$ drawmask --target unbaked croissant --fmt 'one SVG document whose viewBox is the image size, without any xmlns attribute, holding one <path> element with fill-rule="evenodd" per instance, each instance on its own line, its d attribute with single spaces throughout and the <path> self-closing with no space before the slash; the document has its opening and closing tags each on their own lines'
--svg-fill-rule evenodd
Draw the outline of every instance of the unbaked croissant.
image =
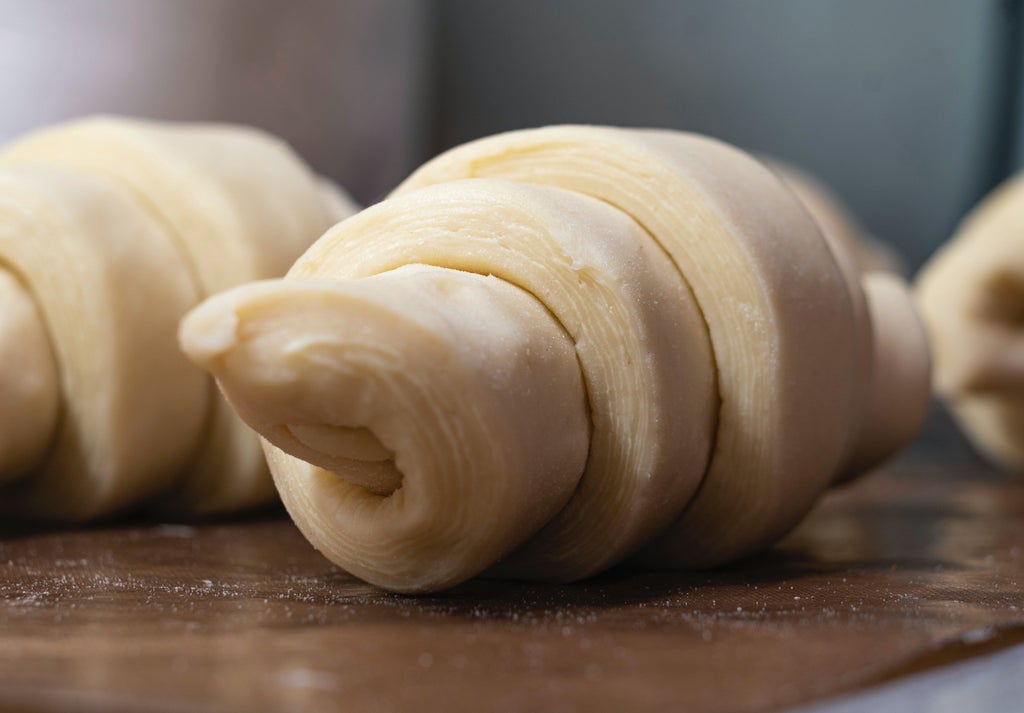
<svg viewBox="0 0 1024 713">
<path fill-rule="evenodd" d="M 458 147 L 422 166 L 387 199 L 334 227 L 305 253 L 284 279 L 244 285 L 210 299 L 183 320 L 179 339 L 190 357 L 213 373 L 238 413 L 266 438 L 265 450 L 283 501 L 304 535 L 333 562 L 369 581 L 397 591 L 427 591 L 447 587 L 490 568 L 494 574 L 559 581 L 582 579 L 630 557 L 659 567 L 712 566 L 761 549 L 790 529 L 830 483 L 882 459 L 914 435 L 928 401 L 928 357 L 922 331 L 898 277 L 860 274 L 849 255 L 836 255 L 797 198 L 762 164 L 723 143 L 690 133 L 568 126 L 509 133 Z"/>
<path fill-rule="evenodd" d="M 204 297 L 237 284 L 280 275 L 330 224 L 354 211 L 343 192 L 316 177 L 284 143 L 257 130 L 234 126 L 165 124 L 117 118 L 93 118 L 45 129 L 16 141 L 0 154 L 0 420 L 0 481 L 14 483 L 0 498 L 8 508 L 55 518 L 83 519 L 106 514 L 163 493 L 166 502 L 192 511 L 211 512 L 248 507 L 271 499 L 275 493 L 256 437 L 218 396 L 209 377 L 182 358 L 174 339 L 181 316 Z"/>
<path fill-rule="evenodd" d="M 1005 182 L 967 216 L 952 239 L 925 265 L 917 281 L 917 294 L 935 353 L 935 387 L 966 434 L 984 455 L 1005 468 L 1024 470 L 1024 284 L 1024 174 Z"/>
</svg>

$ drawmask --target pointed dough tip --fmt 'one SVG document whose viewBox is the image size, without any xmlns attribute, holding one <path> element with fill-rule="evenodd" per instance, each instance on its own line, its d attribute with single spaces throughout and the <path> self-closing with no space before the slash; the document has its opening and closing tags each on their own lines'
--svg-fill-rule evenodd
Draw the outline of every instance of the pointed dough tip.
<svg viewBox="0 0 1024 713">
<path fill-rule="evenodd" d="M 188 358 L 200 366 L 206 367 L 230 350 L 236 344 L 239 319 L 232 305 L 224 301 L 216 300 L 209 300 L 186 315 L 181 322 L 179 330 L 179 345 Z"/>
</svg>

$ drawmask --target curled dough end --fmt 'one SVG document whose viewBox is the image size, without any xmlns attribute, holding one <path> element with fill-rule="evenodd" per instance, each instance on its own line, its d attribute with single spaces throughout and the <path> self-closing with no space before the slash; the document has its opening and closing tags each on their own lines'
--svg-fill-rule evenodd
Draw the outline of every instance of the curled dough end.
<svg viewBox="0 0 1024 713">
<path fill-rule="evenodd" d="M 184 320 L 179 338 L 189 356 L 211 371 L 238 412 L 269 441 L 267 449 L 285 505 L 306 536 L 329 557 L 365 579 L 399 591 L 424 591 L 448 586 L 478 573 L 533 533 L 565 504 L 584 468 L 590 436 L 586 402 L 571 340 L 535 297 L 497 278 L 435 267 L 409 266 L 358 281 L 292 280 L 253 284 L 211 299 Z M 303 460 L 281 457 L 278 447 Z"/>
</svg>

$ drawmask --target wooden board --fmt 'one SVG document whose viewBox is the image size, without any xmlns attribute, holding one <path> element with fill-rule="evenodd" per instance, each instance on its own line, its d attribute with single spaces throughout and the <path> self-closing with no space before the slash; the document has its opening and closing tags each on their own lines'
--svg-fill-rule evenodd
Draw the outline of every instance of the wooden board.
<svg viewBox="0 0 1024 713">
<path fill-rule="evenodd" d="M 569 587 L 479 580 L 442 595 L 415 598 L 385 594 L 342 573 L 312 550 L 283 515 L 231 524 L 185 526 L 139 522 L 90 530 L 7 533 L 0 541 L 0 708 L 33 710 L 162 711 L 360 710 L 769 711 L 854 690 L 1020 641 L 1024 623 L 1024 482 L 978 467 L 902 465 L 833 494 L 784 543 L 766 555 L 715 573 L 656 573 L 621 570 Z"/>
</svg>

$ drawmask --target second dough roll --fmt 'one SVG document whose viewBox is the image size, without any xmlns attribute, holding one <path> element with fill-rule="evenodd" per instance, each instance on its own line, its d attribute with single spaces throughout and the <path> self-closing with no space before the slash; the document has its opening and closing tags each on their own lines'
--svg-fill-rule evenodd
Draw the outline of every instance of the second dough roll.
<svg viewBox="0 0 1024 713">
<path fill-rule="evenodd" d="M 210 294 L 248 281 L 281 275 L 330 224 L 351 212 L 344 195 L 317 177 L 285 143 L 256 129 L 231 125 L 163 123 L 116 117 L 94 117 L 42 129 L 16 140 L 0 153 L 5 203 L 0 220 L 0 269 L 10 267 L 0 290 L 0 312 L 13 316 L 0 331 L 1 349 L 16 353 L 22 368 L 7 371 L 0 383 L 4 417 L 18 418 L 21 445 L 0 441 L 0 481 L 18 481 L 1 498 L 15 511 L 65 519 L 87 519 L 135 505 L 160 493 L 163 506 L 202 514 L 242 509 L 272 500 L 275 492 L 256 436 L 222 400 L 211 381 L 184 360 L 174 344 L 176 324 L 187 309 Z M 121 463 L 117 453 L 148 453 Z M 202 403 L 196 404 L 195 388 L 203 389 Z"/>
<path fill-rule="evenodd" d="M 32 355 L 19 371 L 4 370 L 3 380 L 36 382 L 36 400 L 0 404 L 5 432 L 13 421 L 26 430 L 26 441 L 35 443 L 15 472 L 24 478 L 6 498 L 17 498 L 24 512 L 75 518 L 105 513 L 168 487 L 186 464 L 202 431 L 208 387 L 203 376 L 175 352 L 174 324 L 200 297 L 171 238 L 127 193 L 106 182 L 45 166 L 0 166 L 0 254 L 21 303 L 33 307 L 25 322 L 39 329 L 41 341 L 7 341 L 4 348 Z"/>
</svg>

